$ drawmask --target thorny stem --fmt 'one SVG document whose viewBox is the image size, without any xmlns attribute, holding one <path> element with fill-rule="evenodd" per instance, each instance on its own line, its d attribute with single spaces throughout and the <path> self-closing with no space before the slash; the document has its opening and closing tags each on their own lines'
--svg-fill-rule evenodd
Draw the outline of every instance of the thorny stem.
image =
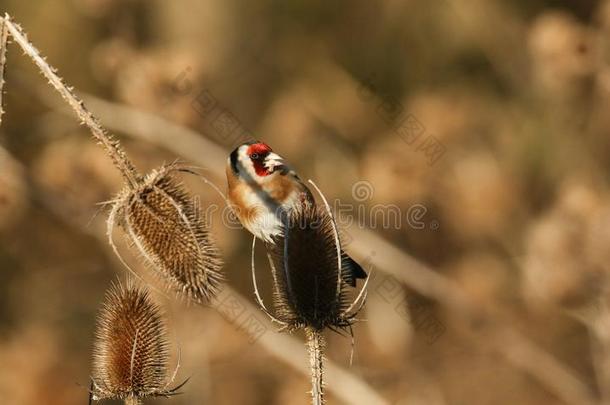
<svg viewBox="0 0 610 405">
<path fill-rule="evenodd" d="M 72 88 L 69 88 L 57 74 L 55 69 L 47 63 L 40 53 L 27 38 L 27 37 L 20 27 L 12 22 L 9 15 L 5 14 L 4 18 L 0 19 L 7 28 L 13 38 L 38 67 L 43 75 L 47 78 L 49 82 L 61 95 L 68 103 L 76 113 L 80 119 L 91 131 L 95 139 L 103 146 L 115 165 L 129 184 L 134 188 L 138 183 L 138 176 L 134 166 L 129 160 L 118 142 L 114 139 L 106 132 L 97 119 L 85 106 L 83 102 L 75 95 Z"/>
<path fill-rule="evenodd" d="M 124 404 L 127 405 L 142 405 L 143 403 L 143 402 L 139 397 L 131 396 L 131 395 L 124 399 Z"/>
<path fill-rule="evenodd" d="M 6 56 L 6 50 L 8 43 L 8 31 L 7 24 L 2 20 L 0 35 L 0 125 L 2 121 L 2 117 L 4 113 L 3 104 L 3 92 L 5 80 L 4 78 L 5 74 Z"/>
<path fill-rule="evenodd" d="M 325 342 L 321 331 L 310 327 L 305 329 L 310 360 L 311 376 L 312 388 L 311 392 L 312 398 L 312 405 L 325 405 L 323 374 L 323 362 Z"/>
</svg>

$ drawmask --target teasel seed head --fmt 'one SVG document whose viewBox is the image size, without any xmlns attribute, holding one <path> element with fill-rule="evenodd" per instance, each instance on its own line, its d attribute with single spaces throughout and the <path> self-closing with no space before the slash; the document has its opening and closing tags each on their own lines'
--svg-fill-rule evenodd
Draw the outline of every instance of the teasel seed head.
<svg viewBox="0 0 610 405">
<path fill-rule="evenodd" d="M 160 309 L 151 299 L 148 292 L 136 286 L 129 279 L 124 286 L 119 282 L 113 284 L 106 294 L 105 300 L 98 316 L 93 353 L 93 362 L 92 375 L 94 399 L 121 399 L 128 403 L 138 403 L 142 398 L 152 396 L 169 396 L 176 392 L 167 388 L 171 381 L 168 377 L 168 362 L 169 358 L 167 332 Z"/>
<path fill-rule="evenodd" d="M 151 266 L 156 276 L 161 279 L 168 288 L 188 299 L 203 304 L 209 302 L 218 292 L 223 278 L 221 272 L 222 262 L 219 251 L 209 231 L 207 220 L 200 212 L 199 208 L 175 175 L 182 170 L 176 165 L 168 165 L 152 172 L 144 178 L 136 188 L 128 187 L 122 191 L 115 201 L 108 220 L 108 234 L 113 245 L 111 234 L 116 221 L 121 225 L 147 265 Z"/>
<path fill-rule="evenodd" d="M 274 245 L 270 245 L 271 256 L 274 264 L 274 301 L 277 317 L 292 329 L 307 327 L 319 330 L 329 327 L 347 327 L 350 323 L 344 312 L 348 306 L 346 294 L 347 286 L 344 280 L 350 276 L 339 274 L 342 270 L 338 264 L 336 236 L 333 220 L 324 210 L 308 205 L 301 209 L 292 211 L 286 222 L 282 236 L 277 238 Z"/>
</svg>

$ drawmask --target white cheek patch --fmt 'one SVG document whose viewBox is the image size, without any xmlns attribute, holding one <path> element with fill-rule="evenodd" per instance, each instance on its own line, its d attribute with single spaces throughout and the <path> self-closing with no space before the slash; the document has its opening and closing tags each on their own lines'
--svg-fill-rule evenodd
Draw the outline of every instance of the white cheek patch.
<svg viewBox="0 0 610 405">
<path fill-rule="evenodd" d="M 283 158 L 280 156 L 274 153 L 269 153 L 265 159 L 265 166 L 268 170 L 273 171 L 276 167 L 283 166 L 284 162 Z"/>
<path fill-rule="evenodd" d="M 240 169 L 241 170 L 245 171 L 246 174 L 253 179 L 257 178 L 258 176 L 255 171 L 254 166 L 251 161 L 249 157 L 246 153 L 246 148 L 242 149 L 238 155 L 238 161 Z"/>
</svg>

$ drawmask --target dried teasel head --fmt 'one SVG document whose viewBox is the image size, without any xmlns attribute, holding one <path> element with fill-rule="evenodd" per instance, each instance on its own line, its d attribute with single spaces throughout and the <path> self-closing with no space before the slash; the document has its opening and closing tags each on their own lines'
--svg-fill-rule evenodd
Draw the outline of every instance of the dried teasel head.
<svg viewBox="0 0 610 405">
<path fill-rule="evenodd" d="M 126 284 L 114 283 L 108 291 L 98 317 L 93 354 L 92 391 L 93 399 L 122 399 L 129 403 L 138 403 L 142 398 L 152 396 L 171 396 L 179 387 L 171 390 L 167 388 L 174 378 L 168 378 L 168 362 L 169 358 L 167 333 L 160 309 L 154 304 L 146 291 L 135 286 L 129 279 Z"/>
<path fill-rule="evenodd" d="M 206 218 L 200 212 L 199 207 L 186 191 L 182 184 L 176 177 L 177 172 L 186 171 L 175 165 L 168 165 L 152 172 L 140 181 L 137 186 L 124 189 L 113 203 L 113 208 L 108 219 L 108 233 L 112 246 L 116 249 L 112 239 L 112 232 L 115 222 L 121 226 L 146 263 L 165 284 L 180 295 L 199 303 L 207 303 L 218 292 L 222 278 L 221 270 L 222 264 L 219 252 L 211 236 Z"/>
<path fill-rule="evenodd" d="M 344 328 L 352 325 L 353 317 L 348 311 L 350 307 L 346 293 L 347 287 L 345 280 L 350 280 L 350 274 L 342 274 L 340 251 L 338 244 L 338 237 L 332 217 L 326 211 L 307 204 L 299 210 L 292 211 L 287 219 L 282 236 L 277 238 L 274 245 L 269 246 L 271 255 L 274 286 L 274 301 L 277 318 L 290 329 L 305 327 L 321 330 L 325 328 Z"/>
</svg>

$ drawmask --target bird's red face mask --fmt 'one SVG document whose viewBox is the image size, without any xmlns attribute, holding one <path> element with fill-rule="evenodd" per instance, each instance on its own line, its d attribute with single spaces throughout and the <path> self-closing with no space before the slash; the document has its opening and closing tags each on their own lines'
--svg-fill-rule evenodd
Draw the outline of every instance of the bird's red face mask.
<svg viewBox="0 0 610 405">
<path fill-rule="evenodd" d="M 273 173 L 276 167 L 281 164 L 279 156 L 273 153 L 271 148 L 263 142 L 250 145 L 247 151 L 247 154 L 251 161 L 257 175 L 263 177 Z"/>
</svg>

